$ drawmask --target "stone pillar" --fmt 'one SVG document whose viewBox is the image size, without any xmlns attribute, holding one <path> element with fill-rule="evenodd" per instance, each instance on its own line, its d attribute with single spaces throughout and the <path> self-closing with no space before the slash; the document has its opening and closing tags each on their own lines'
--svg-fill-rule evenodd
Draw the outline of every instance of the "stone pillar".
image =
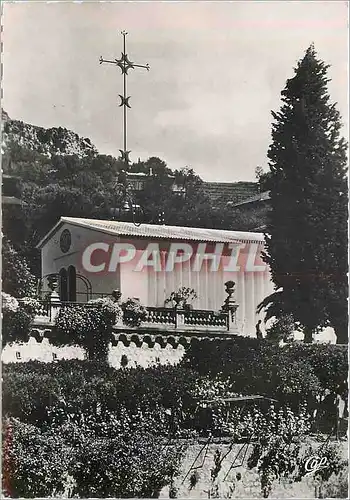
<svg viewBox="0 0 350 500">
<path fill-rule="evenodd" d="M 50 322 L 53 324 L 58 313 L 60 308 L 60 304 L 61 304 L 59 295 L 57 291 L 58 285 L 58 280 L 57 275 L 51 275 L 47 277 L 48 281 L 48 286 L 50 290 L 49 305 L 49 312 Z"/>
<path fill-rule="evenodd" d="M 119 289 L 115 289 L 117 290 L 113 290 L 112 295 L 114 301 L 118 304 L 120 304 L 121 300 L 122 293 L 121 293 Z"/>
<path fill-rule="evenodd" d="M 122 294 L 119 289 L 115 289 L 117 290 L 113 290 L 112 295 L 113 300 L 120 306 L 121 306 L 121 300 Z M 121 317 L 116 320 L 115 326 L 122 326 L 123 324 L 123 315 L 121 315 Z"/>
<path fill-rule="evenodd" d="M 238 330 L 236 318 L 236 312 L 238 308 L 238 305 L 233 297 L 235 289 L 235 282 L 231 281 L 227 281 L 225 284 L 225 290 L 228 295 L 221 309 L 223 311 L 228 313 L 228 331 L 231 333 L 238 333 Z"/>
<path fill-rule="evenodd" d="M 177 306 L 175 306 L 175 328 L 182 328 L 185 323 L 184 315 L 184 311 L 183 310 L 179 310 Z"/>
</svg>

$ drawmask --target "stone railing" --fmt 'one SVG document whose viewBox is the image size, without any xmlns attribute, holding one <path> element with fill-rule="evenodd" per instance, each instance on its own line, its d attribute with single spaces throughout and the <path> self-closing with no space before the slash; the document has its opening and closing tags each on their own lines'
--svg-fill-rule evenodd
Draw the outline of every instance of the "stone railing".
<svg viewBox="0 0 350 500">
<path fill-rule="evenodd" d="M 176 322 L 176 311 L 173 309 L 157 307 L 147 307 L 147 317 L 144 324 L 159 325 L 173 325 L 175 328 Z"/>
<path fill-rule="evenodd" d="M 238 306 L 233 299 L 234 283 L 228 281 L 225 285 L 228 296 L 223 306 L 220 311 L 207 310 L 185 309 L 158 307 L 147 307 L 147 317 L 140 327 L 144 328 L 155 328 L 158 330 L 186 330 L 226 331 L 230 333 L 237 333 L 236 311 Z M 34 325 L 53 325 L 56 317 L 60 309 L 68 307 L 95 307 L 95 305 L 88 303 L 66 302 L 61 302 L 56 291 L 52 291 L 49 300 L 43 303 L 45 310 L 44 315 L 35 317 Z M 119 302 L 120 294 L 115 296 L 111 294 L 115 301 Z M 124 327 L 122 322 L 117 325 L 120 328 Z"/>
<path fill-rule="evenodd" d="M 142 328 L 155 328 L 158 330 L 204 330 L 227 331 L 234 332 L 234 322 L 230 322 L 230 316 L 228 312 L 221 311 L 201 310 L 186 310 L 157 307 L 147 307 L 147 317 L 142 323 Z M 86 303 L 68 303 L 57 301 L 44 304 L 45 311 L 44 315 L 36 316 L 34 321 L 34 325 L 53 325 L 58 312 L 63 308 L 70 307 L 96 307 Z M 122 322 L 118 326 L 124 326 Z"/>
<path fill-rule="evenodd" d="M 228 313 L 220 311 L 200 310 L 191 310 L 184 312 L 184 324 L 187 326 L 196 326 L 211 327 L 209 326 L 218 327 L 223 327 L 229 330 L 228 317 Z"/>
<path fill-rule="evenodd" d="M 178 329 L 213 329 L 229 330 L 229 316 L 227 312 L 206 310 L 191 310 L 173 309 L 165 308 L 147 307 L 148 317 L 142 324 L 142 326 L 165 326 Z"/>
</svg>

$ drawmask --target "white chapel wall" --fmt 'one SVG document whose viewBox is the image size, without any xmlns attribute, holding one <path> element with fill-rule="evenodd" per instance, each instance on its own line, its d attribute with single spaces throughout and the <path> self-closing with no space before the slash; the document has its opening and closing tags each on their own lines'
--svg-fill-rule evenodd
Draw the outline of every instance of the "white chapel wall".
<svg viewBox="0 0 350 500">
<path fill-rule="evenodd" d="M 76 272 L 88 278 L 92 285 L 92 292 L 95 294 L 107 294 L 120 287 L 120 279 L 119 268 L 115 272 L 101 273 L 89 273 L 84 269 L 82 261 L 82 256 L 85 249 L 92 243 L 100 242 L 113 243 L 119 240 L 117 236 L 110 236 L 100 232 L 71 224 L 65 223 L 46 243 L 42 249 L 42 276 L 52 273 L 59 273 L 61 268 L 67 269 L 70 265 L 75 266 Z M 69 229 L 72 239 L 71 247 L 67 253 L 63 253 L 59 245 L 60 236 L 64 229 Z M 79 278 L 77 281 L 77 297 L 81 297 L 80 293 L 84 293 L 82 301 L 86 301 L 85 292 L 86 288 Z M 105 255 L 101 254 L 101 260 L 105 259 Z"/>
<path fill-rule="evenodd" d="M 183 346 L 179 345 L 175 348 L 168 344 L 163 349 L 159 344 L 155 344 L 153 348 L 144 343 L 139 348 L 132 341 L 128 347 L 120 342 L 115 346 L 110 345 L 108 359 L 110 366 L 119 369 L 121 366 L 123 356 L 127 357 L 127 366 L 132 368 L 138 366 L 146 368 L 158 364 L 175 364 L 181 361 L 185 351 Z M 76 359 L 86 359 L 85 352 L 80 346 L 68 346 L 60 347 L 52 346 L 46 337 L 40 343 L 32 336 L 27 343 L 14 343 L 10 345 L 6 345 L 2 352 L 1 359 L 3 363 L 19 363 L 34 360 L 47 363 L 54 361 Z"/>
</svg>

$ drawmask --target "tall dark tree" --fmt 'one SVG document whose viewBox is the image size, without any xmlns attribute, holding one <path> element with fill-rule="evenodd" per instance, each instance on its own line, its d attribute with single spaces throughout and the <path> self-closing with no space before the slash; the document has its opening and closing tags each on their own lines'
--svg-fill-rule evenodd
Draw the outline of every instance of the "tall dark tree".
<svg viewBox="0 0 350 500">
<path fill-rule="evenodd" d="M 327 88 L 328 80 L 327 75 L 328 65 L 318 59 L 312 44 L 296 67 L 294 77 L 288 80 L 282 94 L 282 107 L 278 113 L 273 112 L 272 141 L 268 154 L 270 171 L 265 180 L 265 188 L 271 192 L 271 210 L 268 215 L 265 261 L 270 265 L 278 302 L 277 309 L 293 315 L 297 327 L 304 331 L 305 342 L 311 342 L 314 334 L 327 325 L 334 328 L 338 343 L 347 343 L 347 282 L 348 260 L 347 251 L 348 237 L 347 233 L 348 199 L 346 143 L 340 133 L 341 128 L 340 115 L 330 98 Z M 265 305 L 274 300 L 265 299 Z"/>
</svg>

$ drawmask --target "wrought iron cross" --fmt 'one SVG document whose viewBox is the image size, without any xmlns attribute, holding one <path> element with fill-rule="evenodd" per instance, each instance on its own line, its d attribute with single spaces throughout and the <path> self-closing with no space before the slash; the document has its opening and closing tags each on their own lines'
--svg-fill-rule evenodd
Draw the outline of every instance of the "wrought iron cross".
<svg viewBox="0 0 350 500">
<path fill-rule="evenodd" d="M 120 67 L 123 77 L 123 95 L 119 94 L 121 101 L 119 107 L 123 107 L 123 150 L 121 149 L 119 150 L 121 154 L 121 160 L 125 162 L 126 166 L 126 171 L 130 160 L 129 157 L 131 151 L 127 149 L 127 108 L 131 108 L 129 102 L 130 96 L 127 96 L 127 82 L 128 70 L 136 68 L 134 67 L 145 68 L 148 72 L 150 68 L 148 64 L 144 65 L 135 63 L 129 60 L 128 56 L 126 52 L 126 38 L 127 32 L 125 31 L 120 32 L 123 36 L 123 51 L 120 59 L 110 60 L 104 60 L 101 55 L 100 60 L 99 59 L 100 64 L 104 63 L 108 63 L 113 64 Z"/>
</svg>

